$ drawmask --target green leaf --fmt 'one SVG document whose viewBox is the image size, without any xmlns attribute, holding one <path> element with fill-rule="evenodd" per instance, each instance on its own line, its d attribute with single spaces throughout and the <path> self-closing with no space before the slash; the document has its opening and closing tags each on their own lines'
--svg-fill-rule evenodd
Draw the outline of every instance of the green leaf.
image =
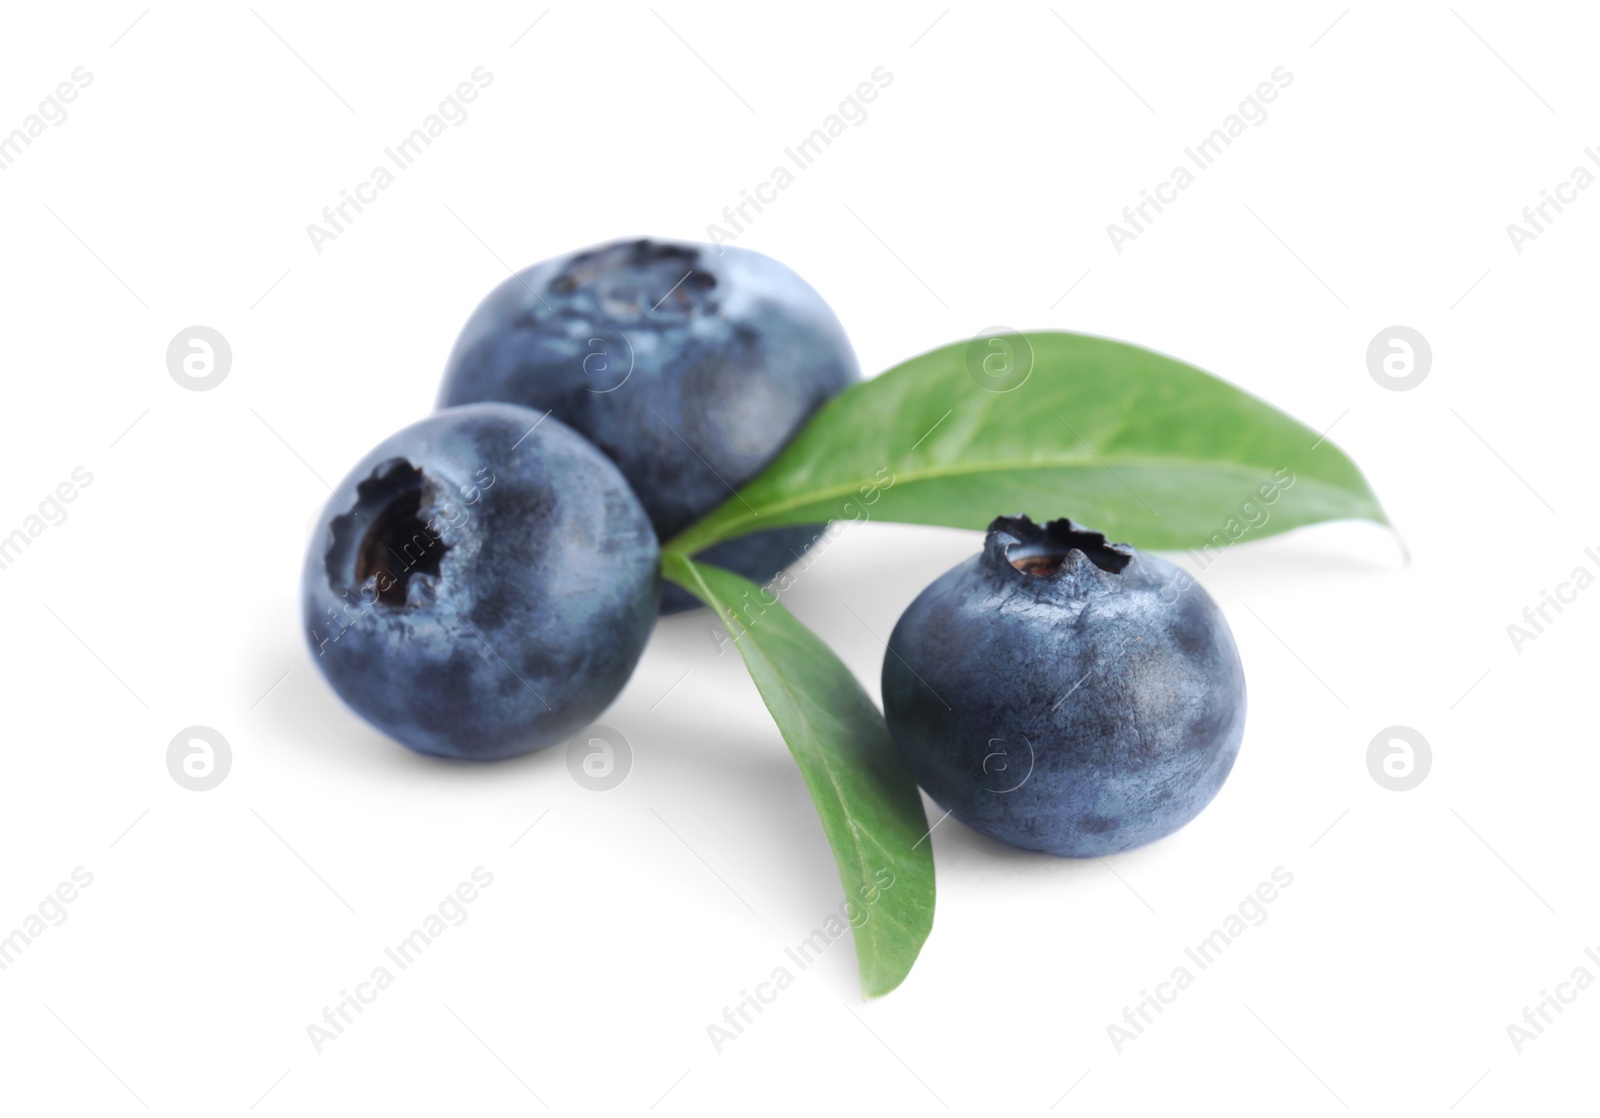
<svg viewBox="0 0 1600 1118">
<path fill-rule="evenodd" d="M 905 979 L 931 929 L 935 900 L 934 869 L 925 813 L 917 787 L 892 750 L 884 718 L 844 664 L 770 594 L 734 573 L 672 553 L 663 557 L 664 575 L 712 606 L 729 630 L 759 691 L 799 767 L 833 850 L 845 895 L 861 922 L 854 929 L 863 993 L 866 998 L 886 995 Z"/>
<path fill-rule="evenodd" d="M 974 339 L 923 354 L 849 389 L 826 406 L 773 462 L 735 496 L 667 544 L 671 550 L 691 555 L 716 542 L 760 529 L 833 520 L 882 520 L 982 529 L 997 515 L 1025 512 L 1037 519 L 1067 516 L 1111 538 L 1151 549 L 1196 548 L 1265 536 L 1319 521 L 1360 518 L 1387 524 L 1383 510 L 1354 462 L 1317 432 L 1227 383 L 1182 362 L 1126 343 L 1070 333 L 1040 332 Z M 1018 378 L 1026 368 L 1027 378 L 1009 391 L 990 390 Z M 1267 485 L 1271 504 L 1257 495 Z"/>
</svg>

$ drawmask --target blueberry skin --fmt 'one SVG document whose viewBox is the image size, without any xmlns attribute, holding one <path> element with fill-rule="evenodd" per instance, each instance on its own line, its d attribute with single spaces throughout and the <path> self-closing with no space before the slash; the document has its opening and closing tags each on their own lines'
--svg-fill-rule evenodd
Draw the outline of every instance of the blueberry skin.
<svg viewBox="0 0 1600 1118">
<path fill-rule="evenodd" d="M 724 502 L 771 461 L 818 409 L 859 377 L 859 367 L 842 326 L 819 294 L 789 268 L 759 253 L 732 247 L 637 239 L 602 244 L 535 265 L 500 284 L 471 315 L 452 350 L 438 398 L 439 407 L 496 399 L 549 411 L 592 441 L 617 464 L 639 497 L 664 542 Z M 763 583 L 802 554 L 821 526 L 797 526 L 761 532 L 710 547 L 702 558 Z M 662 612 L 671 613 L 700 605 L 686 591 L 668 585 Z"/>
<path fill-rule="evenodd" d="M 569 737 L 608 705 L 629 678 L 657 617 L 660 584 L 658 543 L 642 507 L 612 463 L 558 420 L 512 405 L 484 404 L 441 411 L 387 438 L 355 467 L 330 497 L 307 553 L 302 582 L 302 616 L 313 659 L 340 697 L 367 721 L 416 752 L 448 758 L 495 760 L 539 749 Z"/>
<path fill-rule="evenodd" d="M 1245 725 L 1246 695 L 1243 669 L 1229 628 L 1218 606 L 1192 578 L 1170 563 L 1059 519 L 1041 527 L 1022 515 L 993 521 L 982 553 L 938 578 L 905 610 L 889 641 L 882 682 L 885 713 L 893 743 L 915 779 L 938 803 L 974 829 L 1015 847 L 1086 858 L 1127 850 L 1166 836 L 1192 820 L 1217 794 L 1235 762 Z"/>
</svg>

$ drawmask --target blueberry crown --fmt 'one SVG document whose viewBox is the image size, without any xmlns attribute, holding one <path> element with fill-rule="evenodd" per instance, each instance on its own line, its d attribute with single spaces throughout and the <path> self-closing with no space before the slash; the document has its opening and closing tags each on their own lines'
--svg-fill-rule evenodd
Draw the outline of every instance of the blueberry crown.
<svg viewBox="0 0 1600 1118">
<path fill-rule="evenodd" d="M 1136 554 L 1130 545 L 1109 543 L 1103 534 L 1085 528 L 1066 518 L 1056 519 L 1040 525 L 1024 514 L 997 517 L 989 527 L 984 551 L 991 562 L 1003 564 L 1029 575 L 1051 577 L 1064 567 L 1071 569 L 1086 561 L 1101 571 L 1111 574 L 1120 574 Z M 1076 563 L 1073 559 L 1074 555 L 1081 557 Z"/>
</svg>

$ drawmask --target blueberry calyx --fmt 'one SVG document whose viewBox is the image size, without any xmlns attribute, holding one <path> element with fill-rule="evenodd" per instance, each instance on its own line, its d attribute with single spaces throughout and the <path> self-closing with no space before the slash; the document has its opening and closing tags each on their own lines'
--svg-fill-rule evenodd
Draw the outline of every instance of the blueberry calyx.
<svg viewBox="0 0 1600 1118">
<path fill-rule="evenodd" d="M 411 580 L 416 575 L 435 582 L 441 577 L 441 562 L 451 547 L 444 540 L 439 518 L 433 515 L 437 488 L 430 477 L 402 457 L 380 463 L 357 487 L 357 500 L 347 513 L 333 518 L 325 564 L 330 587 L 336 592 L 370 592 L 378 604 L 394 608 L 407 606 Z"/>
<path fill-rule="evenodd" d="M 1053 582 L 1085 575 L 1102 580 L 1121 574 L 1136 555 L 1130 545 L 1109 543 L 1104 534 L 1087 529 L 1067 518 L 1054 519 L 1040 526 L 1025 514 L 998 517 L 990 524 L 984 550 L 985 565 L 1002 577 L 1015 580 L 1020 576 L 1024 583 Z"/>
<path fill-rule="evenodd" d="M 640 239 L 612 243 L 575 255 L 550 282 L 551 291 L 563 296 L 581 296 L 592 305 L 590 310 L 618 323 L 654 317 L 679 317 L 715 313 L 717 305 L 710 293 L 718 285 L 715 275 L 701 268 L 699 247 Z"/>
</svg>

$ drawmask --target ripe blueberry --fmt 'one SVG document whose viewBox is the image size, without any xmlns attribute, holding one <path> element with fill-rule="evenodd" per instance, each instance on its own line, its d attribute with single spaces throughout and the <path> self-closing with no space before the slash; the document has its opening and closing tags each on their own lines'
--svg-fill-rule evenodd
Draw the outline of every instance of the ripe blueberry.
<svg viewBox="0 0 1600 1118">
<path fill-rule="evenodd" d="M 535 265 L 502 283 L 475 309 L 454 346 L 438 396 L 441 407 L 494 399 L 547 410 L 588 438 L 616 463 L 640 498 L 661 540 L 667 540 L 725 501 L 764 467 L 818 409 L 860 376 L 856 359 L 838 320 L 815 290 L 784 265 L 751 250 L 655 240 L 612 242 Z M 702 557 L 762 583 L 795 560 L 819 530 L 815 525 L 763 531 L 709 548 Z M 683 590 L 668 586 L 662 612 L 676 612 L 699 604 Z"/>
<path fill-rule="evenodd" d="M 630 676 L 658 614 L 659 548 L 645 512 L 613 464 L 558 420 L 512 405 L 483 404 L 443 410 L 391 436 L 365 457 L 334 491 L 311 543 L 303 571 L 302 612 L 314 659 L 338 695 L 367 721 L 420 754 L 492 761 L 537 749 L 568 738 L 609 704 Z"/>
<path fill-rule="evenodd" d="M 1099 856 L 1153 842 L 1190 822 L 1217 794 L 1236 758 L 1244 727 L 1246 701 L 1243 671 L 1229 627 L 1214 600 L 1178 567 L 1061 519 L 1040 526 L 1020 515 L 993 521 L 982 553 L 939 577 L 905 611 L 891 636 L 883 672 L 884 709 L 893 742 L 915 779 L 936 801 L 974 829 L 1015 846 L 1073 857 Z"/>
</svg>

